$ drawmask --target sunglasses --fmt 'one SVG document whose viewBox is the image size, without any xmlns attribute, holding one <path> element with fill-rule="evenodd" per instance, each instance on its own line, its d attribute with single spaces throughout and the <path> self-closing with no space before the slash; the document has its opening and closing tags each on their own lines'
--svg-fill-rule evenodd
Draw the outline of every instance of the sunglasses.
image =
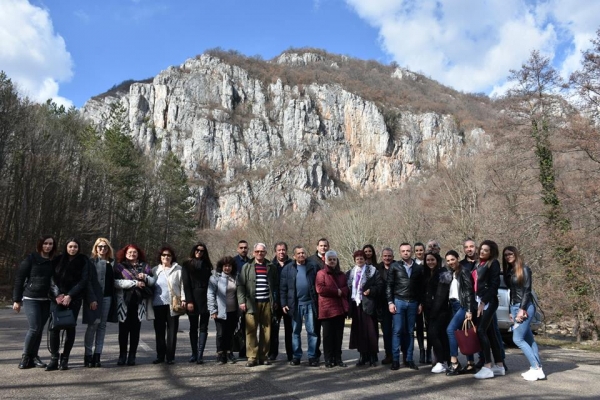
<svg viewBox="0 0 600 400">
<path fill-rule="evenodd" d="M 97 248 L 100 249 L 105 249 L 109 247 L 106 245 L 98 245 Z"/>
<path fill-rule="evenodd" d="M 204 249 L 195 249 L 195 252 L 204 252 Z"/>
</svg>

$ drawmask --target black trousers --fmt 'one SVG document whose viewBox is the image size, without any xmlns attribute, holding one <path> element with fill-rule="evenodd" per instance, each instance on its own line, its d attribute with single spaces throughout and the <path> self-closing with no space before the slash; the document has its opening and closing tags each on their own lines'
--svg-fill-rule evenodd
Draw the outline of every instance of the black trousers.
<svg viewBox="0 0 600 400">
<path fill-rule="evenodd" d="M 424 335 L 425 329 L 424 324 L 425 326 L 424 320 L 425 320 L 423 311 L 421 314 L 417 314 L 416 316 L 415 323 L 415 329 L 418 345 L 420 350 L 424 350 L 425 349 L 424 344 Z M 429 342 L 429 338 L 427 348 L 431 350 L 431 345 Z"/>
<path fill-rule="evenodd" d="M 155 306 L 154 311 L 155 315 L 154 324 L 156 343 L 157 359 L 170 361 L 174 361 L 177 341 L 177 334 L 179 323 L 179 316 L 170 316 L 170 305 L 162 305 L 160 306 Z"/>
<path fill-rule="evenodd" d="M 192 354 L 198 354 L 199 333 L 207 333 L 210 317 L 210 315 L 207 311 L 206 313 L 194 314 L 188 314 L 188 318 L 190 326 L 189 331 L 189 337 L 192 350 Z"/>
<path fill-rule="evenodd" d="M 450 362 L 450 350 L 448 338 L 446 330 L 450 320 L 449 314 L 443 313 L 427 320 L 427 327 L 428 347 L 430 344 L 433 348 L 438 362 Z"/>
<path fill-rule="evenodd" d="M 486 311 L 484 310 L 478 321 L 477 332 L 483 352 L 485 363 L 491 363 L 492 361 L 491 355 L 493 354 L 495 363 L 500 363 L 503 361 L 502 354 L 502 349 L 492 324 L 494 316 L 498 307 L 498 301 L 496 296 L 491 300 Z"/>
<path fill-rule="evenodd" d="M 320 320 L 323 332 L 323 347 L 325 363 L 342 361 L 342 348 L 343 334 L 345 323 L 345 318 L 344 314 L 336 317 Z"/>
<path fill-rule="evenodd" d="M 127 312 L 127 319 L 123 322 L 119 322 L 119 332 L 118 336 L 120 353 L 120 359 L 127 356 L 128 341 L 130 345 L 129 352 L 134 358 L 136 354 L 140 336 L 141 322 L 138 317 L 138 303 L 132 299 L 128 305 Z"/>
<path fill-rule="evenodd" d="M 65 336 L 64 346 L 62 354 L 66 357 L 69 357 L 71 351 L 74 345 L 76 334 L 76 327 L 64 329 L 66 335 Z M 56 330 L 54 331 L 50 331 L 49 335 L 50 345 L 50 353 L 55 356 L 59 354 L 60 348 L 61 334 L 62 330 Z M 72 300 L 68 308 L 72 310 L 76 321 L 77 321 L 79 311 L 81 307 L 82 302 L 81 298 L 80 299 Z M 63 306 L 59 306 L 54 300 L 50 307 L 50 312 L 54 311 L 57 308 L 66 308 Z"/>
<path fill-rule="evenodd" d="M 286 354 L 288 361 L 291 361 L 293 357 L 292 338 L 292 320 L 290 316 L 286 314 L 283 314 L 278 308 L 277 316 L 273 321 L 271 325 L 270 344 L 269 356 L 273 356 L 276 357 L 279 353 L 279 335 L 281 323 L 283 319 L 284 331 L 284 339 Z"/>
<path fill-rule="evenodd" d="M 233 333 L 234 333 L 238 320 L 238 315 L 237 310 L 235 311 L 226 313 L 226 319 L 215 319 L 216 331 L 216 342 L 217 352 L 231 352 L 232 348 Z"/>
</svg>

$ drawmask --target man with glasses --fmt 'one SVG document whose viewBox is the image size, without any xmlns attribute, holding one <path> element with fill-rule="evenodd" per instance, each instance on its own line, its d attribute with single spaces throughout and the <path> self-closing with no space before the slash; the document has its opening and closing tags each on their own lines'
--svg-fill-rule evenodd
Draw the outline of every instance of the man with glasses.
<svg viewBox="0 0 600 400">
<path fill-rule="evenodd" d="M 254 246 L 254 259 L 244 265 L 238 276 L 237 289 L 237 297 L 240 310 L 245 313 L 246 333 L 246 353 L 248 357 L 246 367 L 253 367 L 257 365 L 270 365 L 267 355 L 269 351 L 271 318 L 277 308 L 279 288 L 277 269 L 273 264 L 266 259 L 266 244 L 259 243 Z"/>
</svg>

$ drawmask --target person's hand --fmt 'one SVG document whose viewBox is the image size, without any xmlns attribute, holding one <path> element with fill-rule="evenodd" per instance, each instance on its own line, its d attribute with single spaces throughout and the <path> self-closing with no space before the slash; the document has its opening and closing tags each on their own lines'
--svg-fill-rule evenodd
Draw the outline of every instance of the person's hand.
<svg viewBox="0 0 600 400">
<path fill-rule="evenodd" d="M 246 304 L 244 303 L 245 304 L 240 304 L 239 307 L 242 312 L 246 312 L 247 310 Z"/>
<path fill-rule="evenodd" d="M 188 302 L 186 308 L 187 306 L 187 311 L 189 312 L 193 312 L 194 310 L 194 303 Z"/>
<path fill-rule="evenodd" d="M 282 306 L 282 310 L 287 316 L 289 309 L 289 307 L 288 306 L 284 306 L 283 308 Z"/>
<path fill-rule="evenodd" d="M 518 323 L 522 323 L 524 319 L 526 319 L 527 318 L 526 311 L 521 309 L 520 308 L 517 314 L 516 319 L 516 320 Z"/>
<path fill-rule="evenodd" d="M 509 313 L 509 320 L 510 322 L 514 322 L 514 321 L 513 317 L 511 313 Z"/>
<path fill-rule="evenodd" d="M 363 292 L 364 297 L 365 296 L 368 296 L 370 293 L 370 289 L 367 289 L 367 290 Z"/>
<path fill-rule="evenodd" d="M 395 304 L 391 303 L 390 305 L 389 303 L 388 309 L 389 307 L 389 311 L 391 314 L 395 314 L 396 312 L 396 308 Z"/>
<path fill-rule="evenodd" d="M 137 281 L 136 284 L 137 287 L 140 288 L 144 288 L 145 286 L 145 282 L 141 281 Z"/>
<path fill-rule="evenodd" d="M 471 321 L 472 321 L 472 314 L 470 311 L 465 314 L 465 319 Z"/>
<path fill-rule="evenodd" d="M 137 279 L 141 280 L 145 280 L 146 276 L 144 273 L 140 273 L 137 275 Z"/>
<path fill-rule="evenodd" d="M 69 295 L 65 295 L 63 298 L 62 304 L 66 307 L 68 307 L 71 302 L 71 296 Z"/>
<path fill-rule="evenodd" d="M 417 313 L 419 315 L 421 314 L 423 310 L 423 306 L 421 304 L 418 306 Z"/>
<path fill-rule="evenodd" d="M 217 317 L 217 313 L 213 313 L 212 315 L 211 313 L 211 318 L 214 319 L 218 318 Z"/>
<path fill-rule="evenodd" d="M 337 291 L 338 289 L 338 297 L 341 297 L 342 296 L 342 292 L 341 289 L 338 288 Z"/>
<path fill-rule="evenodd" d="M 62 304 L 63 302 L 63 300 L 65 296 L 64 294 L 61 294 L 57 296 L 55 300 L 57 304 Z"/>
<path fill-rule="evenodd" d="M 13 305 L 12 309 L 18 313 L 20 312 L 21 307 L 21 303 L 17 302 L 14 302 Z"/>
<path fill-rule="evenodd" d="M 90 303 L 90 309 L 95 311 L 97 308 L 98 304 L 95 300 L 94 302 Z"/>
<path fill-rule="evenodd" d="M 482 314 L 484 310 L 485 306 L 486 305 L 482 302 L 480 302 L 478 308 L 477 315 L 478 319 Z"/>
</svg>

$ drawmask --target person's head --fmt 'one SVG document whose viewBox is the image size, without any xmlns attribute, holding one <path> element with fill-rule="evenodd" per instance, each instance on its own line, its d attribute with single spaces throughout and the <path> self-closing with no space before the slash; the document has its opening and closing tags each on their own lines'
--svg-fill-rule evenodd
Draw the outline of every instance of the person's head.
<svg viewBox="0 0 600 400">
<path fill-rule="evenodd" d="M 248 242 L 245 240 L 241 240 L 238 242 L 237 251 L 238 255 L 240 255 L 243 259 L 247 258 L 249 247 Z"/>
<path fill-rule="evenodd" d="M 400 251 L 400 255 L 403 261 L 407 262 L 411 259 L 412 255 L 412 246 L 407 242 L 405 242 L 400 244 L 399 251 Z"/>
<path fill-rule="evenodd" d="M 458 253 L 454 250 L 449 250 L 445 255 L 446 264 L 453 270 L 456 271 L 460 270 L 461 266 L 460 267 L 459 257 Z"/>
<path fill-rule="evenodd" d="M 167 245 L 163 245 L 160 249 L 158 253 L 157 260 L 159 263 L 165 266 L 169 266 L 176 262 L 177 258 L 174 250 L 171 246 Z"/>
<path fill-rule="evenodd" d="M 498 245 L 494 241 L 490 240 L 485 240 L 480 244 L 479 255 L 479 259 L 482 261 L 488 261 L 497 259 L 499 255 L 499 250 Z"/>
<path fill-rule="evenodd" d="M 192 259 L 197 259 L 205 261 L 210 259 L 207 247 L 204 242 L 197 242 L 191 249 L 189 254 L 189 258 Z"/>
<path fill-rule="evenodd" d="M 109 240 L 105 238 L 101 237 L 95 240 L 92 251 L 92 258 L 113 259 L 114 257 L 114 252 Z"/>
<path fill-rule="evenodd" d="M 441 258 L 438 253 L 431 252 L 427 252 L 425 255 L 424 261 L 426 266 L 429 270 L 433 270 L 437 268 L 441 267 L 442 262 Z"/>
<path fill-rule="evenodd" d="M 117 252 L 117 261 L 120 263 L 126 261 L 132 263 L 142 262 L 146 262 L 145 254 L 137 245 L 133 244 L 128 244 Z"/>
<path fill-rule="evenodd" d="M 56 252 L 56 241 L 54 237 L 50 235 L 43 235 L 38 238 L 36 245 L 36 251 L 44 257 L 52 258 Z"/>
<path fill-rule="evenodd" d="M 219 273 L 224 273 L 228 275 L 235 276 L 237 273 L 237 264 L 233 258 L 229 256 L 225 256 L 217 261 L 216 267 L 216 271 Z"/>
<path fill-rule="evenodd" d="M 413 245 L 414 250 L 414 254 L 416 259 L 420 260 L 424 260 L 425 250 L 425 246 L 423 243 L 419 242 L 418 242 Z"/>
<path fill-rule="evenodd" d="M 286 242 L 280 241 L 275 244 L 274 249 L 277 260 L 282 262 L 286 260 L 287 256 L 288 246 Z"/>
<path fill-rule="evenodd" d="M 466 258 L 470 260 L 475 260 L 477 257 L 477 245 L 475 241 L 471 239 L 466 239 L 463 243 L 463 251 L 465 255 Z"/>
<path fill-rule="evenodd" d="M 517 283 L 521 285 L 523 283 L 524 277 L 523 267 L 524 265 L 523 259 L 518 249 L 514 246 L 508 246 L 503 249 L 502 256 L 502 268 L 505 273 L 510 267 L 514 268 L 515 274 L 517 279 Z M 508 284 L 510 282 L 505 282 Z"/>
<path fill-rule="evenodd" d="M 333 251 L 334 250 L 330 250 L 325 253 L 325 264 L 328 268 L 332 270 L 338 271 L 340 270 L 339 265 L 339 261 L 338 257 L 337 252 Z"/>
<path fill-rule="evenodd" d="M 427 242 L 427 252 L 432 252 L 438 254 L 440 253 L 441 247 L 438 241 L 432 239 Z"/>
<path fill-rule="evenodd" d="M 360 250 L 358 250 L 353 253 L 353 257 L 354 261 L 357 266 L 361 267 L 365 265 L 366 259 L 364 251 Z"/>
<path fill-rule="evenodd" d="M 371 244 L 366 244 L 362 249 L 365 254 L 366 262 L 371 265 L 376 265 L 377 263 L 377 257 L 375 249 Z"/>
<path fill-rule="evenodd" d="M 317 251 L 319 255 L 324 255 L 329 249 L 330 248 L 328 239 L 324 238 L 322 238 L 318 240 L 317 247 Z"/>
<path fill-rule="evenodd" d="M 267 253 L 266 246 L 264 243 L 258 243 L 256 244 L 255 244 L 253 252 L 254 252 L 254 255 L 256 262 L 261 263 L 264 261 Z"/>
<path fill-rule="evenodd" d="M 73 237 L 68 239 L 67 239 L 64 250 L 64 254 L 71 258 L 75 257 L 76 255 L 80 253 L 81 248 L 79 240 Z"/>
<path fill-rule="evenodd" d="M 392 249 L 388 247 L 384 247 L 382 251 L 382 258 L 383 264 L 387 267 L 388 267 L 393 263 L 394 259 L 394 254 Z"/>
<path fill-rule="evenodd" d="M 293 250 L 293 257 L 296 262 L 296 263 L 301 265 L 305 264 L 307 258 L 306 251 L 302 246 L 295 246 Z"/>
</svg>

